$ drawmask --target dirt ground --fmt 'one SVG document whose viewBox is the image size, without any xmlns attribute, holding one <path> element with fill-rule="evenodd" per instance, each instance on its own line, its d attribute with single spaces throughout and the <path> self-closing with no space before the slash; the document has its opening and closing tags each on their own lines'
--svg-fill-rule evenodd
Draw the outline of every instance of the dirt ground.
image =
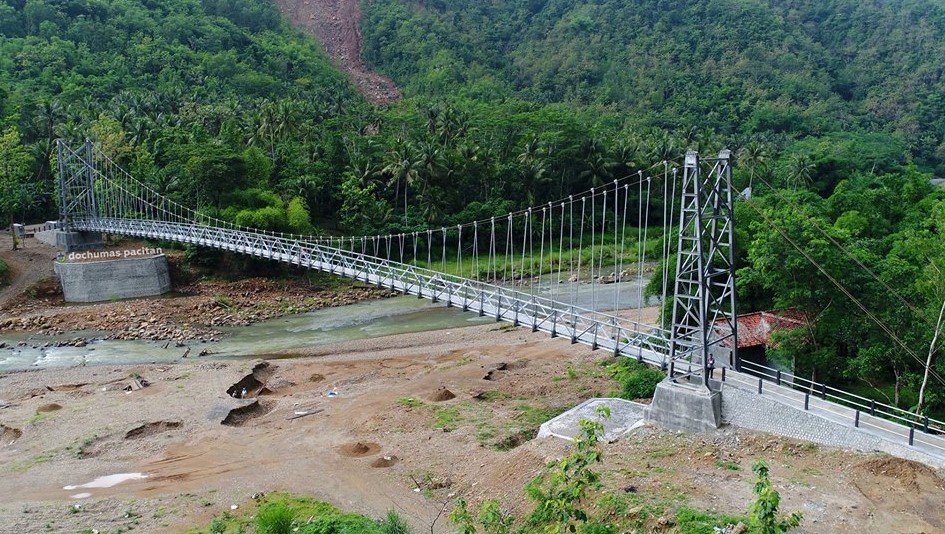
<svg viewBox="0 0 945 534">
<path fill-rule="evenodd" d="M 379 517 L 392 507 L 410 520 L 418 532 L 452 532 L 441 511 L 461 495 L 475 506 L 486 498 L 498 498 L 519 518 L 531 508 L 522 488 L 550 462 L 569 453 L 568 444 L 555 438 L 532 439 L 539 422 L 588 398 L 609 394 L 617 387 L 604 368 L 608 354 L 498 323 L 443 331 L 402 335 L 312 347 L 286 359 L 215 361 L 192 359 L 169 365 L 87 367 L 2 374 L 0 382 L 0 532 L 116 532 L 179 532 L 208 524 L 213 516 L 254 505 L 253 495 L 281 490 L 327 500 L 345 509 Z M 633 498 L 625 514 L 643 516 L 655 508 L 669 511 L 645 520 L 649 532 L 674 532 L 673 511 L 681 505 L 728 514 L 744 514 L 752 497 L 752 462 L 766 459 L 785 511 L 803 511 L 802 532 L 866 532 L 945 533 L 945 481 L 926 466 L 883 455 L 833 449 L 728 427 L 712 433 L 685 436 L 646 426 L 623 439 L 603 445 L 605 493 Z M 9 254 L 0 238 L 0 254 L 20 273 L 13 282 L 22 293 L 0 299 L 0 328 L 28 319 L 27 331 L 96 325 L 115 336 L 153 332 L 176 331 L 185 321 L 230 314 L 237 320 L 298 311 L 312 298 L 303 287 L 287 287 L 261 280 L 234 282 L 168 298 L 77 306 L 58 303 L 55 291 L 36 292 L 51 251 Z M 80 488 L 101 476 L 138 472 L 145 477 L 104 488 Z M 318 302 L 341 304 L 343 298 L 326 292 Z"/>
<path fill-rule="evenodd" d="M 519 517 L 530 507 L 522 489 L 547 463 L 568 453 L 567 443 L 555 438 L 531 440 L 536 411 L 559 411 L 591 396 L 607 394 L 614 386 L 601 365 L 607 355 L 520 329 L 489 324 L 440 332 L 402 335 L 313 348 L 306 357 L 269 361 L 199 361 L 163 366 L 111 366 L 17 373 L 0 376 L 0 477 L 0 532 L 77 532 L 83 529 L 179 532 L 194 526 L 207 526 L 212 517 L 236 506 L 251 506 L 253 494 L 282 490 L 324 499 L 347 509 L 378 517 L 391 507 L 408 517 L 420 532 L 451 532 L 439 510 L 458 495 L 478 504 L 483 498 L 499 498 Z M 604 482 L 609 492 L 633 491 L 640 505 L 627 513 L 642 513 L 644 505 L 692 507 L 733 514 L 744 513 L 751 498 L 751 465 L 756 458 L 768 461 L 785 510 L 804 512 L 803 532 L 945 532 L 945 482 L 929 468 L 887 456 L 832 449 L 731 428 L 692 437 L 647 427 L 604 448 Z M 66 488 L 118 473 L 140 473 L 148 477 L 98 489 Z M 671 516 L 653 522 L 653 531 L 673 532 Z M 125 392 L 136 378 L 151 385 Z M 231 397 L 245 386 L 249 399 Z"/>
<path fill-rule="evenodd" d="M 361 56 L 360 9 L 360 0 L 276 0 L 276 4 L 293 25 L 315 36 L 321 44 L 332 61 L 351 76 L 352 80 L 363 95 L 376 104 L 386 104 L 400 99 L 400 91 L 393 81 L 367 69 Z"/>
</svg>

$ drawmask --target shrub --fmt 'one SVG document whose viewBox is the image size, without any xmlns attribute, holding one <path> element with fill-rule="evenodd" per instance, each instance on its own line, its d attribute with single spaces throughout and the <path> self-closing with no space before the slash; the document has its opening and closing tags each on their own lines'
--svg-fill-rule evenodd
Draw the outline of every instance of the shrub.
<svg viewBox="0 0 945 534">
<path fill-rule="evenodd" d="M 384 519 L 379 520 L 380 534 L 410 534 L 410 528 L 406 521 L 394 510 L 388 510 L 388 511 Z"/>
<path fill-rule="evenodd" d="M 758 461 L 753 466 L 753 471 L 758 477 L 753 490 L 757 498 L 750 504 L 749 519 L 752 532 L 757 532 L 761 534 L 781 534 L 799 526 L 803 514 L 794 511 L 786 518 L 782 518 L 779 513 L 780 499 L 779 491 L 775 490 L 768 476 L 768 467 L 764 461 Z"/>
<path fill-rule="evenodd" d="M 665 378 L 665 374 L 659 370 L 628 358 L 621 358 L 607 368 L 612 377 L 621 385 L 620 397 L 629 400 L 653 397 L 657 384 Z"/>
<path fill-rule="evenodd" d="M 273 502 L 262 506 L 259 511 L 256 518 L 257 529 L 260 534 L 291 534 L 296 511 L 284 502 Z"/>
</svg>

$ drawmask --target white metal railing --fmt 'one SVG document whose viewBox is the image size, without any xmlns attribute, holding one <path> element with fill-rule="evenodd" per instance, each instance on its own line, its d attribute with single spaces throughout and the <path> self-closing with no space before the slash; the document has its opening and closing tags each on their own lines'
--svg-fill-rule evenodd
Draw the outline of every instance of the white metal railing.
<svg viewBox="0 0 945 534">
<path fill-rule="evenodd" d="M 659 328 L 509 288 L 472 280 L 386 259 L 324 245 L 249 231 L 218 228 L 189 223 L 117 218 L 82 217 L 71 219 L 72 229 L 117 234 L 198 245 L 235 252 L 328 272 L 434 301 L 444 301 L 447 306 L 455 306 L 503 321 L 545 332 L 552 336 L 569 338 L 572 343 L 580 343 L 662 367 L 667 365 L 665 332 Z"/>
</svg>

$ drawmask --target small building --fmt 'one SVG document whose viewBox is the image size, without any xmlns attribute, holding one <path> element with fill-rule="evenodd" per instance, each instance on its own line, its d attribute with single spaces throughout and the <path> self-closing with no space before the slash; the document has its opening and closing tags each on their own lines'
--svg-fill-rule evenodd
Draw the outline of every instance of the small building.
<svg viewBox="0 0 945 534">
<path fill-rule="evenodd" d="M 806 326 L 808 322 L 805 313 L 795 310 L 782 310 L 778 311 L 760 311 L 736 316 L 737 328 L 737 347 L 740 360 L 765 365 L 769 365 L 766 355 L 766 348 L 772 345 L 772 334 L 776 332 L 790 330 Z M 724 320 L 716 323 L 716 330 L 719 335 L 723 334 L 723 329 L 728 330 Z M 730 349 L 730 340 L 723 343 Z"/>
</svg>

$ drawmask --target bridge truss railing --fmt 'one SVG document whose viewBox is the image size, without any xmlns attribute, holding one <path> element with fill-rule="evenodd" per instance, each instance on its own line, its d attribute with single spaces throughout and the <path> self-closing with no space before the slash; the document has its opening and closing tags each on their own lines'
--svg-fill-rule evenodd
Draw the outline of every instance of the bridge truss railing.
<svg viewBox="0 0 945 534">
<path fill-rule="evenodd" d="M 489 284 L 365 254 L 315 243 L 248 231 L 211 227 L 192 223 L 104 217 L 73 217 L 70 222 L 75 230 L 117 234 L 210 247 L 319 270 L 424 298 L 504 321 L 568 339 L 573 343 L 580 343 L 666 368 L 667 343 L 665 331 L 624 318 L 571 305 L 512 288 Z"/>
</svg>

